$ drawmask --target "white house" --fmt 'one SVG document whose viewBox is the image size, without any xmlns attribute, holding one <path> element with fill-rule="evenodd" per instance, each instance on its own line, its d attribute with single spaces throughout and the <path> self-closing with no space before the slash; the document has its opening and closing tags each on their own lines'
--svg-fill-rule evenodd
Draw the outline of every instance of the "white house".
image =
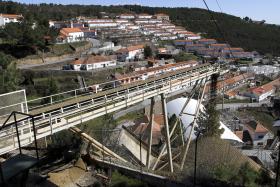
<svg viewBox="0 0 280 187">
<path fill-rule="evenodd" d="M 81 29 L 77 28 L 62 28 L 60 31 L 58 38 L 58 41 L 61 43 L 69 43 L 81 41 L 84 39 L 84 33 Z"/>
<path fill-rule="evenodd" d="M 117 51 L 116 52 L 118 56 L 118 59 L 122 59 L 126 61 L 127 60 L 135 59 L 136 57 L 141 58 L 143 57 L 144 47 L 144 45 L 136 45 L 134 46 L 130 46 L 126 48 L 123 48 Z"/>
<path fill-rule="evenodd" d="M 114 21 L 117 23 L 128 23 L 130 21 L 126 19 L 115 19 Z"/>
<path fill-rule="evenodd" d="M 162 20 L 156 19 L 149 19 L 149 23 L 153 24 L 158 23 L 162 23 Z"/>
<path fill-rule="evenodd" d="M 156 26 L 164 29 L 173 28 L 174 30 L 176 26 L 172 24 L 167 24 L 169 23 L 165 24 L 167 23 L 157 23 Z"/>
<path fill-rule="evenodd" d="M 164 32 L 160 31 L 159 32 L 155 32 L 154 35 L 155 36 L 168 36 L 172 34 L 168 32 Z"/>
<path fill-rule="evenodd" d="M 176 35 L 173 35 L 169 34 L 171 35 L 160 36 L 159 39 L 162 40 L 174 40 L 178 38 Z"/>
<path fill-rule="evenodd" d="M 153 16 L 148 14 L 142 13 L 144 14 L 139 14 L 136 16 L 140 19 L 151 19 L 152 17 Z"/>
<path fill-rule="evenodd" d="M 146 24 L 150 23 L 149 19 L 136 19 L 135 22 L 137 24 Z"/>
<path fill-rule="evenodd" d="M 280 78 L 277 79 L 262 86 L 253 88 L 250 89 L 249 92 L 245 93 L 245 95 L 252 98 L 258 100 L 256 101 L 261 101 L 266 99 L 274 94 L 276 90 L 280 88 Z"/>
<path fill-rule="evenodd" d="M 88 22 L 88 26 L 91 28 L 95 28 L 110 27 L 115 27 L 119 25 L 119 24 L 113 21 L 109 22 L 104 22 L 94 21 L 90 21 L 92 22 Z"/>
<path fill-rule="evenodd" d="M 169 21 L 169 16 L 168 15 L 163 13 L 158 13 L 160 14 L 155 14 L 156 19 Z"/>
<path fill-rule="evenodd" d="M 121 19 L 135 19 L 135 16 L 132 14 L 127 14 L 129 13 L 125 14 L 122 14 L 118 17 Z"/>
<path fill-rule="evenodd" d="M 91 22 L 113 22 L 113 19 L 88 19 L 84 21 L 88 23 Z"/>
<path fill-rule="evenodd" d="M 196 34 L 192 35 L 190 35 L 186 37 L 186 39 L 193 40 L 197 40 L 201 39 L 201 36 Z"/>
<path fill-rule="evenodd" d="M 251 141 L 250 143 L 251 143 L 255 146 L 261 146 L 265 147 L 268 142 L 266 142 L 270 139 L 273 139 L 274 135 L 270 131 L 257 121 L 249 121 L 244 127 L 244 131 L 246 131 L 249 133 Z M 248 143 L 250 142 L 245 142 Z"/>
<path fill-rule="evenodd" d="M 0 17 L 0 27 L 2 27 L 6 25 L 8 23 L 15 22 L 19 22 L 22 18 L 23 20 L 23 16 L 22 15 L 12 14 L 2 14 L 1 12 Z"/>
<path fill-rule="evenodd" d="M 91 56 L 84 59 L 79 59 L 72 62 L 71 65 L 72 69 L 77 70 L 91 70 L 95 69 L 108 67 L 112 66 L 116 66 L 116 60 L 115 60 L 109 56 Z"/>
<path fill-rule="evenodd" d="M 126 29 L 129 30 L 136 30 L 140 29 L 140 26 L 138 25 L 129 25 L 131 26 L 127 26 Z"/>
</svg>

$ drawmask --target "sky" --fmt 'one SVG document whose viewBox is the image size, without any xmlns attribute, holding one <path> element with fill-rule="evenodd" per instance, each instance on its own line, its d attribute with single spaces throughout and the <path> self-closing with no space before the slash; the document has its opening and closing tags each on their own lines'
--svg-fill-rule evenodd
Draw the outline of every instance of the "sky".
<svg viewBox="0 0 280 187">
<path fill-rule="evenodd" d="M 226 13 L 237 16 L 242 17 L 248 16 L 254 20 L 265 20 L 269 23 L 278 24 L 280 25 L 280 12 L 279 14 L 280 0 L 206 0 L 207 3 L 210 9 L 214 11 Z M 22 3 L 46 3 L 69 4 L 89 4 L 108 5 L 131 4 L 137 4 L 145 6 L 160 7 L 164 6 L 165 7 L 196 7 L 205 9 L 205 4 L 204 6 L 203 0 L 14 0 Z M 218 3 L 222 9 L 219 8 Z"/>
</svg>

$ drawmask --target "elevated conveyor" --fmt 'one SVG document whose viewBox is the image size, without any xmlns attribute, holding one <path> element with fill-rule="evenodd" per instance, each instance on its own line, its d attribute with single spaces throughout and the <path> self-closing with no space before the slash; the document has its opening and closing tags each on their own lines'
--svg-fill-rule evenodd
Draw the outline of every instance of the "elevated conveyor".
<svg viewBox="0 0 280 187">
<path fill-rule="evenodd" d="M 96 118 L 100 116 L 114 112 L 131 106 L 161 94 L 166 94 L 190 87 L 209 78 L 212 75 L 220 72 L 220 67 L 215 65 L 207 64 L 203 64 L 191 68 L 187 68 L 167 73 L 144 80 L 139 81 L 124 85 L 117 86 L 114 82 L 113 88 L 101 91 L 97 91 L 78 93 L 78 90 L 74 90 L 41 98 L 34 100 L 28 101 L 28 113 L 34 116 L 37 139 L 43 138 L 52 134 Z M 0 132 L 0 155 L 9 152 L 18 148 L 14 126 L 10 124 L 9 128 L 3 128 Z M 18 129 L 20 133 L 21 146 L 25 146 L 32 143 L 34 140 L 33 130 L 30 125 L 30 121 L 26 120 L 21 122 Z M 45 100 L 45 104 L 34 104 L 35 102 Z"/>
</svg>

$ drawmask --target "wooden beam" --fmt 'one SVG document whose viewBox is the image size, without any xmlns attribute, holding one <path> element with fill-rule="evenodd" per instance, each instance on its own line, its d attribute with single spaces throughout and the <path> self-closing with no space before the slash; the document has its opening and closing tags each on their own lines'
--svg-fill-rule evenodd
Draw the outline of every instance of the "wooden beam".
<svg viewBox="0 0 280 187">
<path fill-rule="evenodd" d="M 95 147 L 99 150 L 107 154 L 120 160 L 124 162 L 128 162 L 127 161 L 109 149 L 103 145 L 93 138 L 87 134 L 81 131 L 79 128 L 75 127 L 72 127 L 68 129 L 82 138 L 89 142 Z"/>
</svg>

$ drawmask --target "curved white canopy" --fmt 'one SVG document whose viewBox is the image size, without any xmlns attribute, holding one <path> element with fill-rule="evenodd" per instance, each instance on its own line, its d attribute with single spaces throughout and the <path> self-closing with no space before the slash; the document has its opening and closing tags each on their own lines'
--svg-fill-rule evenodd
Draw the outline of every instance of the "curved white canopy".
<svg viewBox="0 0 280 187">
<path fill-rule="evenodd" d="M 184 111 L 184 113 L 188 113 L 188 114 L 183 114 L 181 118 L 185 131 L 184 136 L 186 138 L 189 136 L 191 128 L 190 124 L 193 122 L 194 118 L 194 116 L 188 115 L 189 114 L 195 114 L 196 106 L 198 101 L 194 99 L 191 99 Z M 183 107 L 183 106 L 187 100 L 187 98 L 178 98 L 167 103 L 168 118 L 169 117 L 171 117 L 174 113 L 177 117 L 181 111 Z M 221 136 L 222 139 L 231 140 L 239 142 L 242 142 L 242 140 L 238 137 L 227 127 L 221 122 L 220 121 L 221 126 L 219 127 L 224 129 L 224 133 Z M 193 140 L 195 138 L 195 134 L 193 132 L 192 137 Z M 203 105 L 201 105 L 200 108 L 202 110 L 204 109 Z"/>
</svg>

